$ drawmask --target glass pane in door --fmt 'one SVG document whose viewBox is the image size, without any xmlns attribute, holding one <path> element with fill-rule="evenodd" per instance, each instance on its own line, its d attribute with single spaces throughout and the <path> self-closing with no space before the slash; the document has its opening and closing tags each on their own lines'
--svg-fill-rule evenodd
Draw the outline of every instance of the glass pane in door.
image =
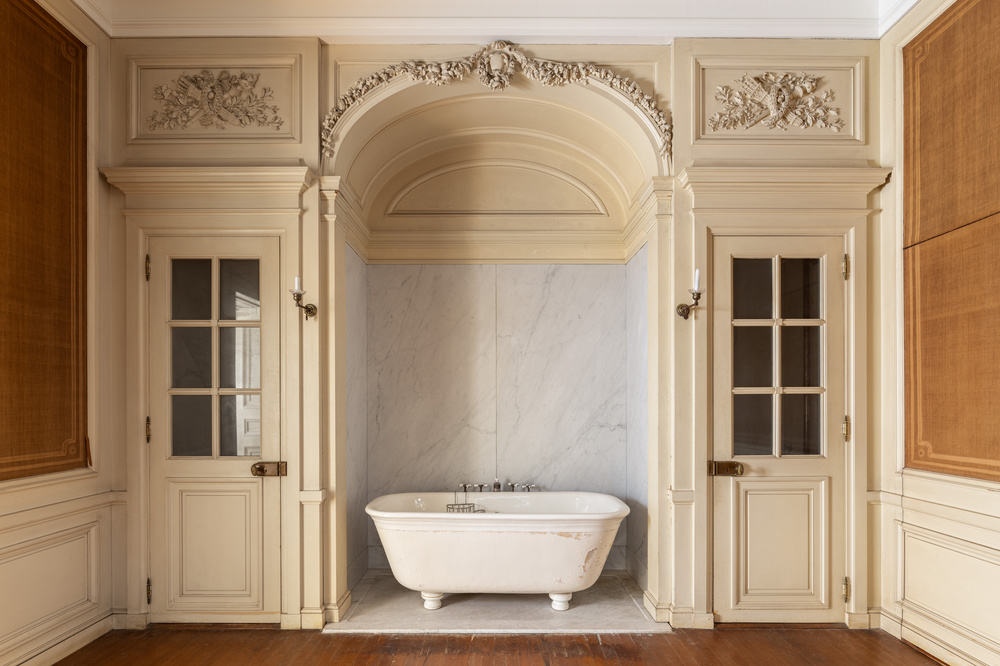
<svg viewBox="0 0 1000 666">
<path fill-rule="evenodd" d="M 212 298 L 212 259 L 171 259 L 171 319 L 175 321 L 182 320 L 210 320 L 212 316 L 211 302 Z"/>
<path fill-rule="evenodd" d="M 213 395 L 172 395 L 171 399 L 172 423 L 172 445 L 171 450 L 173 456 L 212 456 L 212 405 Z"/>
<path fill-rule="evenodd" d="M 260 320 L 259 259 L 219 259 L 220 285 L 220 320 Z"/>
<path fill-rule="evenodd" d="M 220 341 L 220 388 L 231 388 L 254 389 L 260 388 L 260 377 L 261 347 L 259 327 L 228 327 L 219 329 Z"/>
<path fill-rule="evenodd" d="M 241 395 L 220 395 L 220 456 L 242 456 L 259 457 L 261 444 L 261 400 L 259 395 L 239 394 Z"/>
<path fill-rule="evenodd" d="M 772 292 L 772 259 L 763 259 L 734 258 L 732 270 L 733 294 L 733 319 L 773 319 Z"/>
<path fill-rule="evenodd" d="M 733 408 L 734 456 L 757 455 L 773 455 L 773 400 L 771 394 L 738 394 L 733 396 Z"/>
<path fill-rule="evenodd" d="M 742 326 L 733 328 L 733 382 L 735 387 L 762 387 L 773 386 L 773 342 L 772 327 L 746 326 Z"/>
<path fill-rule="evenodd" d="M 173 327 L 171 331 L 171 348 L 172 388 L 212 388 L 212 342 L 211 337 L 212 329 L 208 327 Z"/>
<path fill-rule="evenodd" d="M 781 396 L 781 452 L 782 456 L 799 455 L 820 455 L 822 451 L 821 433 L 822 417 L 822 396 L 818 394 L 786 394 Z"/>
<path fill-rule="evenodd" d="M 781 386 L 786 387 L 821 387 L 821 370 L 820 326 L 786 326 L 781 328 Z"/>
<path fill-rule="evenodd" d="M 781 317 L 788 319 L 820 319 L 820 258 L 781 258 Z"/>
</svg>

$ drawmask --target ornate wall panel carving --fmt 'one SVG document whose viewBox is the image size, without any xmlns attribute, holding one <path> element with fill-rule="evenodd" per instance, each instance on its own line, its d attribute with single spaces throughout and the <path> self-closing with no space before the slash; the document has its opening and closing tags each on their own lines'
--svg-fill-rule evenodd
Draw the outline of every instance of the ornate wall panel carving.
<svg viewBox="0 0 1000 666">
<path fill-rule="evenodd" d="M 764 145 L 790 142 L 817 145 L 833 143 L 856 143 L 864 141 L 864 58 L 835 56 L 800 58 L 744 58 L 732 56 L 706 57 L 695 58 L 695 120 L 693 142 L 697 144 L 757 144 Z"/>
<path fill-rule="evenodd" d="M 594 84 L 606 86 L 620 95 L 652 123 L 659 137 L 661 154 L 668 157 L 671 151 L 672 127 L 665 113 L 657 105 L 654 97 L 644 91 L 638 83 L 608 68 L 590 63 L 569 63 L 531 58 L 515 45 L 505 41 L 495 41 L 466 58 L 435 62 L 407 61 L 385 67 L 359 80 L 339 98 L 336 106 L 329 111 L 324 121 L 322 139 L 324 155 L 332 157 L 334 129 L 338 121 L 349 108 L 364 101 L 365 96 L 400 76 L 406 75 L 412 80 L 437 85 L 445 85 L 465 80 L 475 74 L 483 85 L 493 91 L 502 91 L 511 85 L 512 77 L 518 73 L 545 86 L 561 87 L 571 84 Z"/>
<path fill-rule="evenodd" d="M 0 4 L 0 60 L 6 89 L 0 106 L 0 214 L 0 480 L 84 467 L 88 464 L 87 411 L 87 51 L 84 44 L 31 0 L 11 0 Z"/>
<path fill-rule="evenodd" d="M 134 57 L 129 59 L 130 87 L 129 143 L 218 142 L 296 142 L 300 140 L 301 110 L 300 94 L 301 60 L 299 56 L 234 56 Z"/>
</svg>

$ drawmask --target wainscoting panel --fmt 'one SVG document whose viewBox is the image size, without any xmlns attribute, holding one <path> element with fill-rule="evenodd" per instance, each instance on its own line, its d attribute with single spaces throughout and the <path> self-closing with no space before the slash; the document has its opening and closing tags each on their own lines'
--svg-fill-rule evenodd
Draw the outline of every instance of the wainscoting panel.
<svg viewBox="0 0 1000 666">
<path fill-rule="evenodd" d="M 0 518 L 0 665 L 20 663 L 108 616 L 110 612 L 111 566 L 111 520 L 110 493 Z"/>
</svg>

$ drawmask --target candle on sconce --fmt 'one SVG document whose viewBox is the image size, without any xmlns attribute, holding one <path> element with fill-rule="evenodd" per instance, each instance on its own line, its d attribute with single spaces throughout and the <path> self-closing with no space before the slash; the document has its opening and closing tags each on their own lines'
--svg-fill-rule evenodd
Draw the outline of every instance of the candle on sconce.
<svg viewBox="0 0 1000 666">
<path fill-rule="evenodd" d="M 300 276 L 295 276 L 294 290 L 297 292 L 301 292 L 301 280 Z"/>
<path fill-rule="evenodd" d="M 700 269 L 696 268 L 694 274 L 694 284 L 693 291 L 698 292 L 700 291 Z"/>
</svg>

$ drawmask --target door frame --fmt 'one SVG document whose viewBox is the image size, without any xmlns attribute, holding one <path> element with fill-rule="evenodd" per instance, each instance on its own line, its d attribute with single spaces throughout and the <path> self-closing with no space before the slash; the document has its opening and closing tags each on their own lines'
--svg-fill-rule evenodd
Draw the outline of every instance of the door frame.
<svg viewBox="0 0 1000 666">
<path fill-rule="evenodd" d="M 867 343 L 866 280 L 866 232 L 854 216 L 824 215 L 817 221 L 815 213 L 792 212 L 773 214 L 739 210 L 739 220 L 713 214 L 700 215 L 705 226 L 704 247 L 698 254 L 704 253 L 706 270 L 709 276 L 714 273 L 715 238 L 726 236 L 840 236 L 850 258 L 851 272 L 845 288 L 845 414 L 852 419 L 852 440 L 844 444 L 844 531 L 843 535 L 831 534 L 831 548 L 843 548 L 845 574 L 851 581 L 852 594 L 845 606 L 845 624 L 852 628 L 870 627 L 867 599 L 867 423 L 866 397 L 867 393 Z M 710 308 L 706 308 L 704 337 L 706 348 L 705 394 L 709 407 L 704 424 L 705 439 L 699 438 L 703 460 L 700 469 L 704 470 L 713 454 L 714 430 L 714 404 L 711 397 L 714 393 L 712 360 L 715 353 L 712 333 L 714 324 Z M 712 479 L 706 476 L 708 567 L 707 606 L 714 616 L 714 549 L 713 540 L 715 511 Z M 841 593 L 836 581 L 831 581 L 834 595 Z"/>
<path fill-rule="evenodd" d="M 127 524 L 127 538 L 115 545 L 116 557 L 123 557 L 126 567 L 125 614 L 115 616 L 114 629 L 141 629 L 148 625 L 147 581 L 150 576 L 150 463 L 144 425 L 149 408 L 148 287 L 144 273 L 149 240 L 153 236 L 277 237 L 279 246 L 279 272 L 282 288 L 303 273 L 303 236 L 319 233 L 317 205 L 308 213 L 302 197 L 316 179 L 306 167 L 254 168 L 197 168 L 125 167 L 101 170 L 110 183 L 126 194 L 122 212 L 124 220 L 125 274 L 119 278 L 126 304 L 126 397 L 125 436 L 127 447 L 125 468 L 115 474 L 127 491 L 117 493 L 116 515 Z M 280 490 L 280 620 L 282 628 L 295 629 L 318 624 L 304 619 L 303 587 L 310 585 L 321 595 L 321 571 L 308 581 L 302 566 L 303 504 L 302 457 L 319 455 L 322 437 L 303 437 L 303 400 L 300 388 L 308 371 L 302 361 L 302 348 L 311 342 L 318 348 L 320 326 L 307 327 L 290 297 L 279 299 L 279 407 L 282 415 L 279 449 L 288 471 Z M 322 311 L 320 280 L 316 276 L 312 292 Z M 323 613 L 321 606 L 315 614 L 321 628 Z M 311 441 L 315 451 L 304 451 L 305 441 Z M 321 521 L 315 521 L 314 531 L 322 530 Z M 321 533 L 313 541 L 321 544 Z M 158 593 L 154 580 L 152 594 Z"/>
<path fill-rule="evenodd" d="M 712 274 L 713 237 L 721 235 L 809 235 L 842 236 L 853 265 L 845 296 L 846 383 L 845 407 L 853 422 L 852 442 L 845 448 L 845 563 L 853 594 L 846 605 L 845 620 L 851 628 L 869 628 L 867 502 L 868 472 L 867 267 L 869 224 L 876 213 L 873 193 L 884 184 L 891 170 L 866 166 L 687 166 L 676 177 L 674 222 L 667 232 L 671 265 L 662 267 L 661 283 L 671 307 L 667 331 L 660 333 L 661 345 L 669 338 L 671 353 L 658 362 L 662 385 L 665 378 L 674 419 L 659 433 L 672 455 L 669 468 L 670 487 L 663 490 L 670 513 L 671 560 L 664 563 L 672 575 L 670 609 L 663 617 L 677 627 L 713 628 L 713 512 L 712 483 L 706 472 L 712 441 L 712 325 L 710 308 L 696 308 L 689 322 L 673 314 L 672 305 L 691 301 L 687 293 L 694 268 L 701 268 L 703 276 Z M 705 284 L 704 304 L 712 297 L 713 285 Z"/>
</svg>

